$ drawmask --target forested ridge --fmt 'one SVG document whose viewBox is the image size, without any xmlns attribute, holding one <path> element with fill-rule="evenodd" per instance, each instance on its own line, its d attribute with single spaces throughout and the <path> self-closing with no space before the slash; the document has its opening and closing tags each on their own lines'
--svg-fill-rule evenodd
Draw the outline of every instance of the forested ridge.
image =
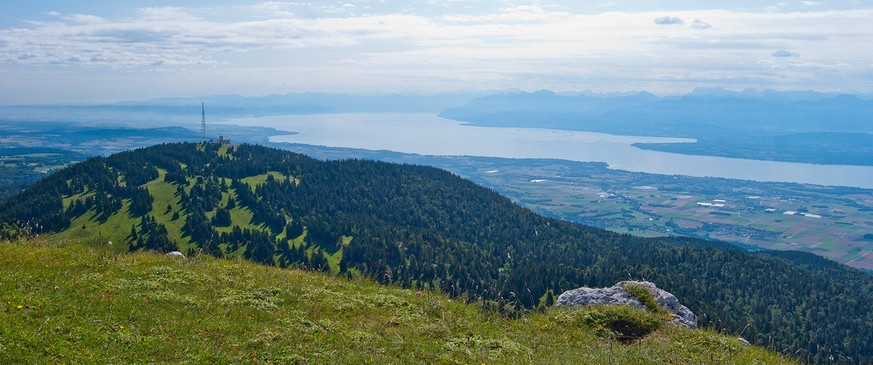
<svg viewBox="0 0 873 365">
<path fill-rule="evenodd" d="M 269 265 L 306 267 L 349 275 L 364 275 L 380 282 L 404 286 L 435 288 L 510 314 L 518 310 L 549 304 L 562 291 L 582 286 L 610 286 L 619 280 L 646 279 L 673 293 L 700 317 L 701 324 L 741 335 L 751 341 L 818 362 L 868 363 L 873 359 L 873 276 L 805 253 L 750 253 L 725 243 L 685 238 L 645 239 L 538 216 L 497 194 L 437 168 L 356 160 L 322 162 L 299 154 L 253 145 L 165 144 L 88 160 L 55 173 L 0 205 L 4 238 L 24 234 L 78 230 L 79 221 L 104 222 L 120 215 L 132 222 L 122 238 L 133 249 L 200 251 L 217 256 L 241 256 Z M 173 186 L 171 198 L 155 194 L 157 186 Z M 175 223 L 182 233 L 167 229 Z"/>
</svg>

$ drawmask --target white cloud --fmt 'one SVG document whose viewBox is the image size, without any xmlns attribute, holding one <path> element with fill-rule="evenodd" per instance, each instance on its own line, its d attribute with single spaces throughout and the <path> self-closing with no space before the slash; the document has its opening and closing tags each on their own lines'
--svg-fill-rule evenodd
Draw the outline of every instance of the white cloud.
<svg viewBox="0 0 873 365">
<path fill-rule="evenodd" d="M 199 21 L 195 14 L 201 12 L 200 10 L 196 10 L 179 7 L 147 7 L 138 9 L 139 16 L 141 17 L 134 22 L 165 21 Z"/>
<path fill-rule="evenodd" d="M 711 24 L 707 23 L 700 19 L 694 19 L 694 20 L 691 25 L 692 28 L 699 29 L 708 29 L 712 27 Z"/>
<path fill-rule="evenodd" d="M 315 90 L 338 91 L 379 87 L 389 91 L 413 87 L 451 89 L 549 88 L 556 89 L 691 89 L 695 82 L 723 81 L 750 87 L 766 87 L 772 82 L 816 80 L 815 73 L 827 69 L 830 86 L 857 85 L 857 74 L 871 74 L 873 49 L 858 44 L 873 44 L 873 31 L 868 26 L 873 10 L 780 12 L 776 13 L 716 10 L 672 11 L 668 17 L 662 12 L 608 12 L 585 14 L 537 5 L 511 6 L 498 11 L 427 14 L 399 11 L 370 13 L 365 2 L 350 2 L 346 12 L 312 14 L 307 7 L 295 3 L 271 1 L 255 5 L 213 9 L 161 7 L 139 9 L 133 18 L 54 13 L 50 22 L 31 22 L 27 27 L 0 29 L 0 65 L 29 70 L 66 64 L 68 72 L 82 69 L 126 72 L 126 78 L 138 71 L 187 74 L 218 71 L 241 85 L 248 76 L 254 77 L 265 92 L 281 92 L 280 85 L 296 85 L 298 91 Z M 687 26 L 652 26 L 653 18 L 656 24 L 677 25 L 693 19 Z M 773 56 L 758 63 L 763 54 Z"/>
<path fill-rule="evenodd" d="M 655 17 L 654 23 L 660 25 L 680 25 L 684 24 L 684 22 L 681 18 L 674 16 L 661 16 L 656 18 Z"/>
<path fill-rule="evenodd" d="M 73 14 L 65 17 L 63 17 L 73 23 L 88 24 L 92 24 L 104 22 L 104 19 L 100 17 L 92 15 L 80 14 Z"/>
<path fill-rule="evenodd" d="M 797 57 L 801 56 L 798 53 L 794 52 L 784 49 L 780 49 L 780 50 L 775 51 L 770 55 L 773 57 L 781 58 L 792 57 Z"/>
<path fill-rule="evenodd" d="M 538 6 L 528 5 L 500 9 L 500 11 L 492 14 L 478 15 L 456 14 L 443 16 L 439 19 L 446 22 L 467 23 L 484 23 L 507 22 L 524 22 L 547 21 L 568 17 L 571 14 L 564 12 L 559 12 L 547 11 Z"/>
</svg>

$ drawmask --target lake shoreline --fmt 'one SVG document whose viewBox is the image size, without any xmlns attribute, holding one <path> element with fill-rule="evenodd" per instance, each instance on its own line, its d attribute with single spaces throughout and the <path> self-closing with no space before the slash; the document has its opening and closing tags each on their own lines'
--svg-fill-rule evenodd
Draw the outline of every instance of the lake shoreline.
<svg viewBox="0 0 873 365">
<path fill-rule="evenodd" d="M 712 177 L 769 182 L 784 182 L 833 186 L 873 188 L 873 166 L 824 165 L 692 155 L 644 150 L 632 145 L 636 143 L 669 143 L 692 142 L 694 139 L 651 137 L 623 136 L 600 133 L 546 129 L 503 127 L 479 127 L 425 113 L 348 113 L 344 114 L 296 115 L 227 119 L 223 124 L 269 127 L 279 130 L 295 132 L 299 134 L 269 137 L 270 142 L 283 142 L 389 151 L 440 156 L 462 155 L 484 157 L 517 158 L 549 158 L 577 161 L 605 162 L 612 169 L 668 175 L 681 175 L 699 177 Z"/>
</svg>

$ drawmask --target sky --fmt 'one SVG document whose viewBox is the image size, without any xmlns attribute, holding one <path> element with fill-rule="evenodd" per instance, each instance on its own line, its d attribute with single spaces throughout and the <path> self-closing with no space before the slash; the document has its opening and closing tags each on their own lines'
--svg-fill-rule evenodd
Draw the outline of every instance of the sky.
<svg viewBox="0 0 873 365">
<path fill-rule="evenodd" d="M 0 5 L 0 104 L 89 103 L 219 94 L 261 95 L 312 92 L 359 94 L 411 93 L 420 94 L 463 91 L 532 90 L 622 92 L 645 90 L 659 94 L 683 93 L 698 88 L 801 90 L 870 94 L 873 86 L 873 0 L 795 1 L 632 1 L 612 0 L 578 1 L 449 0 L 241 1 L 40 0 L 4 1 Z"/>
</svg>

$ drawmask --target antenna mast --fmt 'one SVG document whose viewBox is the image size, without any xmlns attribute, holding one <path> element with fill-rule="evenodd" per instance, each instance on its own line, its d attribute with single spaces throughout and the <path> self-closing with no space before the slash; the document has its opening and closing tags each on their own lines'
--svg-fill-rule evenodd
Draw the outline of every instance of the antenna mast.
<svg viewBox="0 0 873 365">
<path fill-rule="evenodd" d="M 202 102 L 201 107 L 202 114 L 201 127 L 201 136 L 204 141 L 206 140 L 206 128 L 205 107 L 205 102 Z"/>
</svg>

